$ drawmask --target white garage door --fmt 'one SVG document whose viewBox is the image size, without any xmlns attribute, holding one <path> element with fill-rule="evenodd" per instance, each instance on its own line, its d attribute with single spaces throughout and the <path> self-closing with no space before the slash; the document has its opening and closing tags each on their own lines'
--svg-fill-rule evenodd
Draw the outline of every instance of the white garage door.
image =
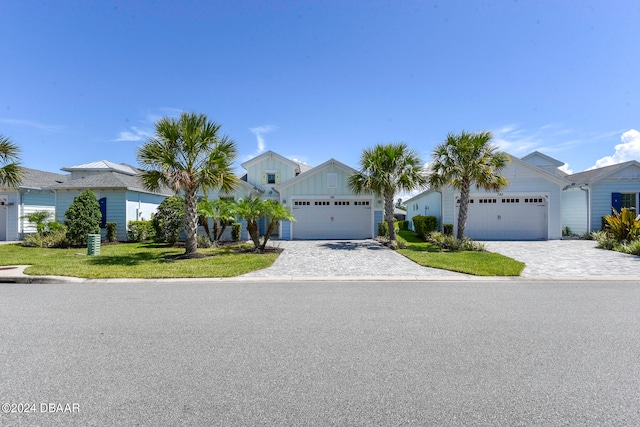
<svg viewBox="0 0 640 427">
<path fill-rule="evenodd" d="M 465 235 L 475 240 L 539 240 L 548 238 L 547 212 L 548 206 L 546 199 L 542 196 L 501 196 L 499 197 L 471 197 L 469 207 L 467 222 L 465 229 Z"/>
<path fill-rule="evenodd" d="M 292 238 L 297 239 L 363 239 L 372 237 L 372 217 L 371 202 L 362 200 L 334 200 L 301 199 L 293 201 L 293 214 L 296 219 L 292 224 Z"/>
</svg>

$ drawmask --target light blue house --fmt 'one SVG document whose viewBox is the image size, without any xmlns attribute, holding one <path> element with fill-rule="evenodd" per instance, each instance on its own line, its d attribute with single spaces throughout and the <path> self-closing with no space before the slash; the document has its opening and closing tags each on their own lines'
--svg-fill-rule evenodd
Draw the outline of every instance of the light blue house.
<svg viewBox="0 0 640 427">
<path fill-rule="evenodd" d="M 55 204 L 56 219 L 63 223 L 65 219 L 64 215 L 75 198 L 88 188 L 94 192 L 99 201 L 103 220 L 101 224 L 103 239 L 107 233 L 104 227 L 106 222 L 115 222 L 117 226 L 117 240 L 127 241 L 127 225 L 129 221 L 140 220 L 149 220 L 161 202 L 168 196 L 173 194 L 169 191 L 152 192 L 146 189 L 139 176 L 140 171 L 133 167 L 125 164 L 119 164 L 104 160 L 62 168 L 62 170 L 70 173 L 65 181 L 46 187 L 56 193 Z"/>
<path fill-rule="evenodd" d="M 51 213 L 51 220 L 54 220 L 56 195 L 49 187 L 64 182 L 68 177 L 64 175 L 22 167 L 23 179 L 21 184 L 18 188 L 0 187 L 0 241 L 14 241 L 21 240 L 27 234 L 36 233 L 36 226 L 24 217 L 37 211 L 47 211 Z"/>
<path fill-rule="evenodd" d="M 597 231 L 601 229 L 603 217 L 612 213 L 612 207 L 618 211 L 622 208 L 634 209 L 638 213 L 640 186 L 640 163 L 636 160 L 590 170 L 567 176 L 571 184 L 566 186 L 563 193 L 563 212 L 562 217 L 564 226 L 569 228 L 572 233 L 580 235 L 586 232 Z"/>
</svg>

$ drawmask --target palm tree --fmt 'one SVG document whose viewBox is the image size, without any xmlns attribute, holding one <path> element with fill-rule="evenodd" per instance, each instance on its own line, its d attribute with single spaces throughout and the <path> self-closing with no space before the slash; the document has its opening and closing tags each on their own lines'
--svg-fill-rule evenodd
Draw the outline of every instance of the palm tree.
<svg viewBox="0 0 640 427">
<path fill-rule="evenodd" d="M 493 137 L 491 132 L 487 131 L 472 133 L 463 131 L 459 135 L 452 133 L 448 134 L 446 140 L 435 148 L 432 154 L 431 170 L 429 174 L 429 185 L 436 189 L 448 185 L 460 191 L 460 205 L 457 223 L 457 238 L 463 238 L 468 212 L 469 197 L 471 186 L 475 184 L 476 188 L 488 191 L 498 191 L 508 184 L 508 180 L 500 174 L 510 160 L 509 156 L 490 143 Z"/>
<path fill-rule="evenodd" d="M 22 180 L 23 174 L 20 166 L 20 156 L 19 158 L 20 148 L 9 140 L 10 139 L 0 134 L 0 164 L 5 165 L 0 168 L 0 185 L 5 185 L 9 187 L 15 188 L 19 186 Z"/>
<path fill-rule="evenodd" d="M 226 136 L 219 136 L 220 125 L 209 121 L 206 114 L 182 113 L 179 119 L 162 117 L 155 125 L 155 136 L 150 138 L 137 152 L 137 159 L 143 170 L 142 181 L 149 190 L 158 191 L 163 185 L 169 187 L 176 193 L 184 193 L 185 205 L 185 257 L 194 257 L 197 253 L 197 229 L 198 225 L 197 196 L 198 190 L 205 192 L 209 190 L 231 191 L 237 186 L 237 179 L 232 170 L 232 165 L 237 155 L 236 143 Z"/>
<path fill-rule="evenodd" d="M 221 238 L 227 226 L 235 220 L 236 214 L 236 203 L 230 200 L 220 199 L 211 200 L 205 199 L 198 203 L 197 208 L 198 209 L 199 221 L 205 229 L 205 231 L 210 238 L 212 242 L 217 243 Z M 208 225 L 208 218 L 213 219 L 213 234 L 211 234 Z"/>
<path fill-rule="evenodd" d="M 368 192 L 374 193 L 378 197 L 383 197 L 384 203 L 385 219 L 388 225 L 389 237 L 392 247 L 395 243 L 396 235 L 394 224 L 394 195 L 398 192 L 404 191 L 408 192 L 423 187 L 426 183 L 426 177 L 423 172 L 422 162 L 417 153 L 409 148 L 405 143 L 392 143 L 384 145 L 379 144 L 371 149 L 366 149 L 362 152 L 360 162 L 361 171 L 349 177 L 349 187 L 357 194 Z"/>
<path fill-rule="evenodd" d="M 290 210 L 275 200 L 261 200 L 258 196 L 253 196 L 246 199 L 240 199 L 237 203 L 237 214 L 247 222 L 247 231 L 254 244 L 256 251 L 264 251 L 267 243 L 279 220 L 280 221 L 296 221 Z M 267 229 L 263 237 L 263 241 L 260 243 L 258 221 L 265 216 L 268 220 Z"/>
</svg>

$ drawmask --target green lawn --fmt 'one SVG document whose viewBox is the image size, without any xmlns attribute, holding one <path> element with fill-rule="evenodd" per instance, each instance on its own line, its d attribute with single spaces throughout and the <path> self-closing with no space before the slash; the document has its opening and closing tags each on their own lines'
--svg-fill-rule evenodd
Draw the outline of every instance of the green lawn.
<svg viewBox="0 0 640 427">
<path fill-rule="evenodd" d="M 199 278 L 232 277 L 271 266 L 278 255 L 274 253 L 258 254 L 237 251 L 238 247 L 229 247 L 213 249 L 198 249 L 200 253 L 214 256 L 206 258 L 182 260 L 172 260 L 165 257 L 183 253 L 185 249 L 163 245 L 140 243 L 129 243 L 113 245 L 102 245 L 100 256 L 87 256 L 87 248 L 65 249 L 50 249 L 23 247 L 19 245 L 0 245 L 0 265 L 33 265 L 24 271 L 30 275 L 45 275 L 68 276 L 86 278 Z"/>
<path fill-rule="evenodd" d="M 399 231 L 399 240 L 404 240 L 407 247 L 397 251 L 402 255 L 423 266 L 448 270 L 480 276 L 519 276 L 526 264 L 499 254 L 488 252 L 446 251 L 442 251 L 437 247 L 420 239 L 411 231 Z"/>
</svg>

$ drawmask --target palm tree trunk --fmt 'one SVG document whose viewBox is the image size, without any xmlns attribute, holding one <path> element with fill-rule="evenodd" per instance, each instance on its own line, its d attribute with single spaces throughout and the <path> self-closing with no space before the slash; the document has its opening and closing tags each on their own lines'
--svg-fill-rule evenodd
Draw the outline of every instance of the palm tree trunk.
<svg viewBox="0 0 640 427">
<path fill-rule="evenodd" d="M 462 183 L 461 189 L 460 204 L 458 217 L 457 232 L 457 238 L 461 240 L 464 236 L 465 227 L 468 215 L 468 209 L 470 193 L 470 183 Z"/>
<path fill-rule="evenodd" d="M 277 221 L 271 219 L 268 226 L 265 234 L 263 238 L 263 241 L 261 246 L 261 250 L 264 251 L 266 247 L 266 245 L 272 233 L 274 228 Z"/>
<path fill-rule="evenodd" d="M 392 242 L 397 240 L 395 229 L 394 218 L 394 192 L 392 191 L 390 192 L 385 192 L 384 196 L 385 210 L 385 219 L 387 223 L 388 227 L 389 240 Z"/>
<path fill-rule="evenodd" d="M 186 234 L 185 249 L 185 256 L 189 257 L 197 253 L 197 230 L 198 224 L 197 201 L 197 195 L 196 193 L 197 189 L 189 189 L 185 191 L 185 230 Z"/>
<path fill-rule="evenodd" d="M 247 225 L 246 228 L 253 242 L 256 249 L 256 250 L 260 249 L 260 243 L 257 222 L 254 220 L 250 220 L 252 221 L 247 221 Z"/>
</svg>

